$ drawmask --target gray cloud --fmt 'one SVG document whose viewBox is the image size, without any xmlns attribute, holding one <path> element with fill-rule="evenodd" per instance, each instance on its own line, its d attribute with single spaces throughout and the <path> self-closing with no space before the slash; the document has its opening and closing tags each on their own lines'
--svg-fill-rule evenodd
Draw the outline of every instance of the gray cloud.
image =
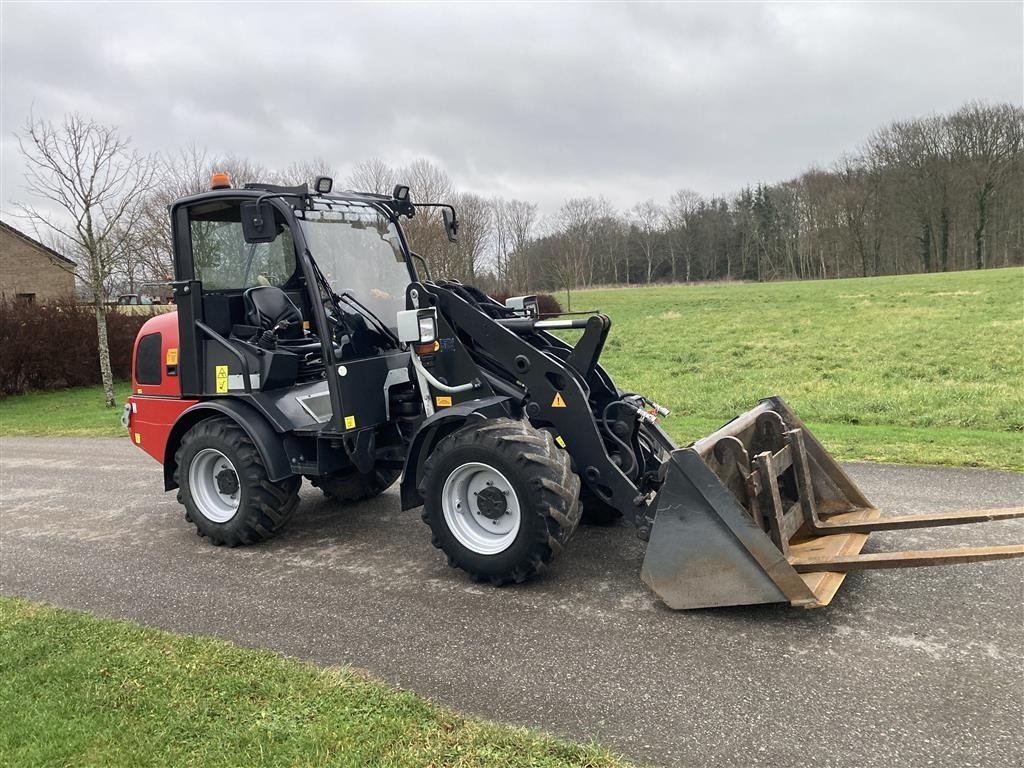
<svg viewBox="0 0 1024 768">
<path fill-rule="evenodd" d="M 55 118 L 74 109 L 119 125 L 148 151 L 193 144 L 283 167 L 293 160 L 322 155 L 343 170 L 353 162 L 376 155 L 396 163 L 421 155 L 437 161 L 465 188 L 539 200 L 549 211 L 565 196 L 603 193 L 620 206 L 682 187 L 723 194 L 750 182 L 788 178 L 812 164 L 829 164 L 888 120 L 952 109 L 971 98 L 1020 102 L 1024 96 L 1024 5 L 974 4 L 676 5 L 489 5 L 251 4 L 2 4 L 3 206 L 20 197 L 20 163 L 10 134 L 29 113 Z"/>
</svg>

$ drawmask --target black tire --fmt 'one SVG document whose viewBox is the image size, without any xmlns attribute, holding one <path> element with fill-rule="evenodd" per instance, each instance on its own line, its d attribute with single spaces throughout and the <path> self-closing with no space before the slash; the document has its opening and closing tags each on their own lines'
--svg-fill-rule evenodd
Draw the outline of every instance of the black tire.
<svg viewBox="0 0 1024 768">
<path fill-rule="evenodd" d="M 424 500 L 423 519 L 432 530 L 434 545 L 446 552 L 450 566 L 465 570 L 475 580 L 502 586 L 511 582 L 520 583 L 544 570 L 553 557 L 561 552 L 575 531 L 580 520 L 579 479 L 571 470 L 569 455 L 557 447 L 549 433 L 534 429 L 528 422 L 503 418 L 465 426 L 442 440 L 431 453 L 425 464 L 419 490 Z M 461 543 L 445 520 L 442 497 L 446 481 L 456 470 L 469 463 L 479 463 L 499 472 L 511 486 L 519 506 L 519 529 L 513 541 L 502 551 L 492 554 L 480 554 Z"/>
<path fill-rule="evenodd" d="M 347 503 L 355 503 L 376 497 L 392 486 L 401 475 L 401 470 L 376 466 L 371 472 L 363 474 L 353 469 L 347 472 L 335 475 L 313 478 L 312 483 L 320 489 L 329 500 Z"/>
<path fill-rule="evenodd" d="M 229 418 L 211 418 L 198 423 L 186 433 L 175 455 L 176 464 L 175 479 L 179 487 L 177 499 L 185 508 L 185 519 L 195 525 L 198 535 L 208 537 L 213 544 L 232 546 L 257 543 L 270 538 L 283 528 L 298 505 L 301 477 L 293 476 L 279 482 L 271 482 L 258 450 L 243 429 Z M 230 519 L 219 522 L 208 517 L 196 502 L 190 483 L 189 467 L 204 449 L 212 449 L 221 453 L 233 466 L 239 496 L 237 510 Z"/>
</svg>

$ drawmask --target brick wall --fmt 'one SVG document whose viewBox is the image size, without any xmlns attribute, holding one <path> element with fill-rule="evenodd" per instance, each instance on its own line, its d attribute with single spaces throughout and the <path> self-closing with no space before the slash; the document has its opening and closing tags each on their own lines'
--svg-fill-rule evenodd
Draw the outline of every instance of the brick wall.
<svg viewBox="0 0 1024 768">
<path fill-rule="evenodd" d="M 75 289 L 74 267 L 57 259 L 45 249 L 5 227 L 0 227 L 0 298 L 14 301 L 20 294 L 33 295 L 36 303 L 71 296 Z"/>
</svg>

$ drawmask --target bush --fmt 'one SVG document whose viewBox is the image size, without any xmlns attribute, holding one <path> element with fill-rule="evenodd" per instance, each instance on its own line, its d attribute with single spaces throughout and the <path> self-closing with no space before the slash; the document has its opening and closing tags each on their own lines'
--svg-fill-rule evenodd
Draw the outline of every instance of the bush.
<svg viewBox="0 0 1024 768">
<path fill-rule="evenodd" d="M 553 295 L 545 293 L 536 294 L 540 313 L 544 315 L 554 315 L 561 314 L 562 310 L 560 303 Z M 488 294 L 500 303 L 504 303 L 512 294 L 500 291 Z"/>
<path fill-rule="evenodd" d="M 98 343 L 94 310 L 91 306 L 77 304 L 72 298 L 48 303 L 0 302 L 0 396 L 23 393 L 31 389 L 41 390 L 98 384 L 101 380 L 98 358 Z M 109 346 L 114 379 L 130 378 L 131 357 L 135 337 L 148 316 L 123 314 L 108 312 L 107 318 Z"/>
</svg>

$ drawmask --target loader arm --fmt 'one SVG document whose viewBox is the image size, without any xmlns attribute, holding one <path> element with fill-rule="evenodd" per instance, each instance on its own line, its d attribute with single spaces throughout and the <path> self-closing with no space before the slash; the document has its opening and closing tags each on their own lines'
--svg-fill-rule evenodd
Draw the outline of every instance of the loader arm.
<svg viewBox="0 0 1024 768">
<path fill-rule="evenodd" d="M 408 293 L 412 306 L 433 306 L 481 369 L 497 375 L 521 392 L 520 406 L 534 426 L 552 431 L 570 454 L 576 474 L 601 499 L 641 526 L 648 525 L 647 515 L 649 488 L 643 488 L 625 473 L 608 452 L 592 408 L 604 408 L 619 395 L 597 362 L 611 323 L 606 316 L 596 315 L 584 320 L 546 322 L 494 310 L 495 317 L 475 306 L 461 286 L 455 289 L 431 283 L 410 285 Z M 583 335 L 575 347 L 568 346 L 545 333 L 544 328 L 575 328 L 583 330 Z M 552 351 L 545 351 L 529 340 L 540 341 L 542 332 L 544 342 Z"/>
</svg>

